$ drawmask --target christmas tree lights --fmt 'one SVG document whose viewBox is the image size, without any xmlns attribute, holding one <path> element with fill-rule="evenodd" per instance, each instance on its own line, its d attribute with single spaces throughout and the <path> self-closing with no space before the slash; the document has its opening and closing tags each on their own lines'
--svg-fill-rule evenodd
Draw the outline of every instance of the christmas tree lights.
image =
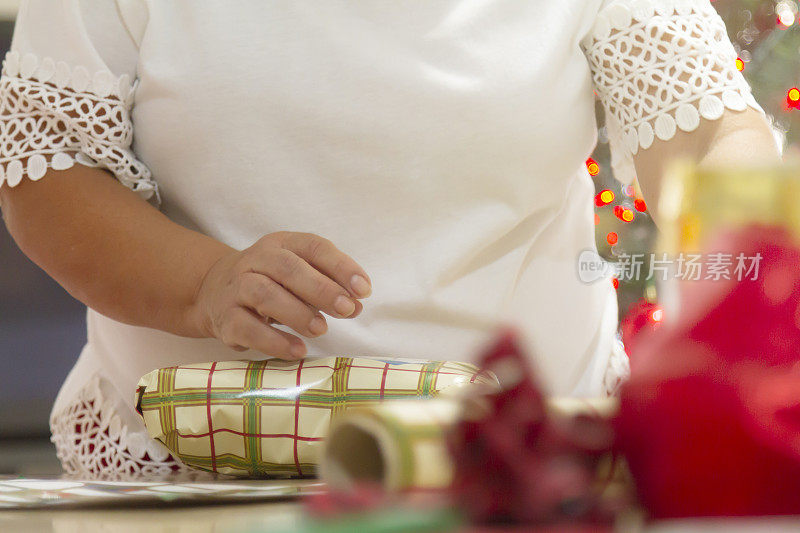
<svg viewBox="0 0 800 533">
<path fill-rule="evenodd" d="M 793 146 L 800 147 L 800 0 L 711 0 L 723 19 L 737 55 L 736 68 L 741 71 L 752 87 L 754 96 L 766 112 L 777 140 L 783 143 L 783 149 Z M 608 260 L 615 261 L 623 254 L 644 254 L 645 260 L 642 270 L 647 273 L 649 267 L 649 253 L 653 248 L 656 230 L 648 214 L 648 206 L 638 186 L 621 185 L 614 180 L 610 168 L 610 155 L 605 128 L 601 127 L 598 148 L 587 161 L 587 169 L 595 184 L 595 221 L 598 251 Z M 653 280 L 625 280 L 621 283 L 614 279 L 618 292 L 620 313 L 624 314 L 630 305 L 645 296 L 651 300 L 656 293 Z M 598 101 L 597 114 L 602 117 L 603 111 Z M 645 191 L 650 198 L 652 191 Z"/>
</svg>

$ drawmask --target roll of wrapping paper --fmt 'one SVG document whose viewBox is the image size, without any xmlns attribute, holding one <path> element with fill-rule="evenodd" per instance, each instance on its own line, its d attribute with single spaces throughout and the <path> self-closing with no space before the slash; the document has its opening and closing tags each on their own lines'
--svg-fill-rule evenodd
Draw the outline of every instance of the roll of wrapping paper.
<svg viewBox="0 0 800 533">
<path fill-rule="evenodd" d="M 435 489 L 449 486 L 453 475 L 453 467 L 446 441 L 447 432 L 471 405 L 454 396 L 423 401 L 417 400 L 396 401 L 351 410 L 333 422 L 322 453 L 320 476 L 329 486 L 336 489 L 347 489 L 360 483 L 380 484 L 388 490 L 399 491 L 410 489 Z M 548 407 L 555 415 L 570 416 L 582 414 L 610 418 L 616 411 L 618 403 L 615 398 L 558 398 L 548 401 Z"/>
<path fill-rule="evenodd" d="M 136 405 L 151 437 L 160 441 L 189 467 L 227 474 L 249 476 L 302 477 L 315 474 L 322 441 L 327 435 L 331 421 L 351 407 L 372 405 L 387 400 L 429 398 L 479 384 L 496 384 L 495 378 L 466 363 L 438 361 L 430 362 L 339 357 L 331 357 L 290 362 L 281 360 L 213 362 L 158 369 L 142 377 L 137 388 Z"/>
</svg>

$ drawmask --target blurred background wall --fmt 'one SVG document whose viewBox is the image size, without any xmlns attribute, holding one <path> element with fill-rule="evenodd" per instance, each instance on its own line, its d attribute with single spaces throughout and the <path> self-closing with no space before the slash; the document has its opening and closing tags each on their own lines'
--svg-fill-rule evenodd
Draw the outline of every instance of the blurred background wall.
<svg viewBox="0 0 800 533">
<path fill-rule="evenodd" d="M 33 473 L 57 471 L 57 463 L 49 440 L 48 417 L 50 408 L 60 385 L 77 357 L 85 341 L 85 307 L 71 297 L 32 262 L 22 254 L 7 232 L 4 225 L 0 225 L 0 473 Z M 10 44 L 18 1 L 0 0 L 0 54 L 5 54 Z"/>
</svg>

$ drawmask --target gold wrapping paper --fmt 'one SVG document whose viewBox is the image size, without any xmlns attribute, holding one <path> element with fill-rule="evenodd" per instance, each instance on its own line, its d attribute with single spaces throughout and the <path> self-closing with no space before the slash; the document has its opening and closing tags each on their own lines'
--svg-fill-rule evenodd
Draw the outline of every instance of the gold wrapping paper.
<svg viewBox="0 0 800 533">
<path fill-rule="evenodd" d="M 137 388 L 137 409 L 142 416 L 150 436 L 160 441 L 188 466 L 226 474 L 253 476 L 302 477 L 315 474 L 322 440 L 327 437 L 330 421 L 352 407 L 373 405 L 386 400 L 434 397 L 445 391 L 451 392 L 476 383 L 496 383 L 493 377 L 488 377 L 471 364 L 439 361 L 429 362 L 332 357 L 291 362 L 279 360 L 214 362 L 158 369 L 142 377 Z"/>
<path fill-rule="evenodd" d="M 442 397 L 437 399 L 395 401 L 349 411 L 334 421 L 324 447 L 320 467 L 320 476 L 332 488 L 345 489 L 362 482 L 379 484 L 388 490 L 399 491 L 410 489 L 434 489 L 448 486 L 452 480 L 453 467 L 446 444 L 446 433 L 459 419 L 475 406 L 456 397 Z M 609 418 L 616 412 L 618 401 L 614 398 L 555 398 L 548 401 L 548 408 L 555 414 L 566 416 L 588 414 Z"/>
</svg>

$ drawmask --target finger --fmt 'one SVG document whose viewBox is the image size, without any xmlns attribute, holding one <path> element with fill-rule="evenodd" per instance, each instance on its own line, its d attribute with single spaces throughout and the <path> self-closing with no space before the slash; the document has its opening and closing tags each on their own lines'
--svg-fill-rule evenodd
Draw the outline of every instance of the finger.
<svg viewBox="0 0 800 533">
<path fill-rule="evenodd" d="M 250 270 L 272 279 L 308 305 L 329 315 L 340 318 L 350 317 L 356 309 L 356 300 L 340 285 L 316 269 L 304 260 L 289 250 L 272 246 L 254 249 L 248 256 L 246 267 Z"/>
<path fill-rule="evenodd" d="M 251 309 L 260 315 L 269 318 L 267 325 L 272 321 L 288 326 L 300 334 L 311 337 L 316 337 L 324 333 L 328 329 L 324 317 L 306 304 L 282 286 L 266 276 L 253 272 L 249 272 L 241 275 L 237 295 L 237 303 Z"/>
<path fill-rule="evenodd" d="M 316 234 L 294 232 L 285 234 L 281 242 L 285 248 L 302 258 L 315 268 L 335 281 L 341 286 L 348 290 L 353 298 L 365 298 L 371 294 L 371 282 L 369 277 L 361 266 L 349 256 L 340 250 L 330 241 Z"/>
<path fill-rule="evenodd" d="M 253 312 L 243 307 L 236 307 L 231 310 L 222 328 L 221 340 L 230 347 L 242 346 L 259 351 L 267 355 L 288 360 L 295 360 L 305 356 L 306 348 L 302 340 L 295 336 L 267 325 Z"/>
</svg>

